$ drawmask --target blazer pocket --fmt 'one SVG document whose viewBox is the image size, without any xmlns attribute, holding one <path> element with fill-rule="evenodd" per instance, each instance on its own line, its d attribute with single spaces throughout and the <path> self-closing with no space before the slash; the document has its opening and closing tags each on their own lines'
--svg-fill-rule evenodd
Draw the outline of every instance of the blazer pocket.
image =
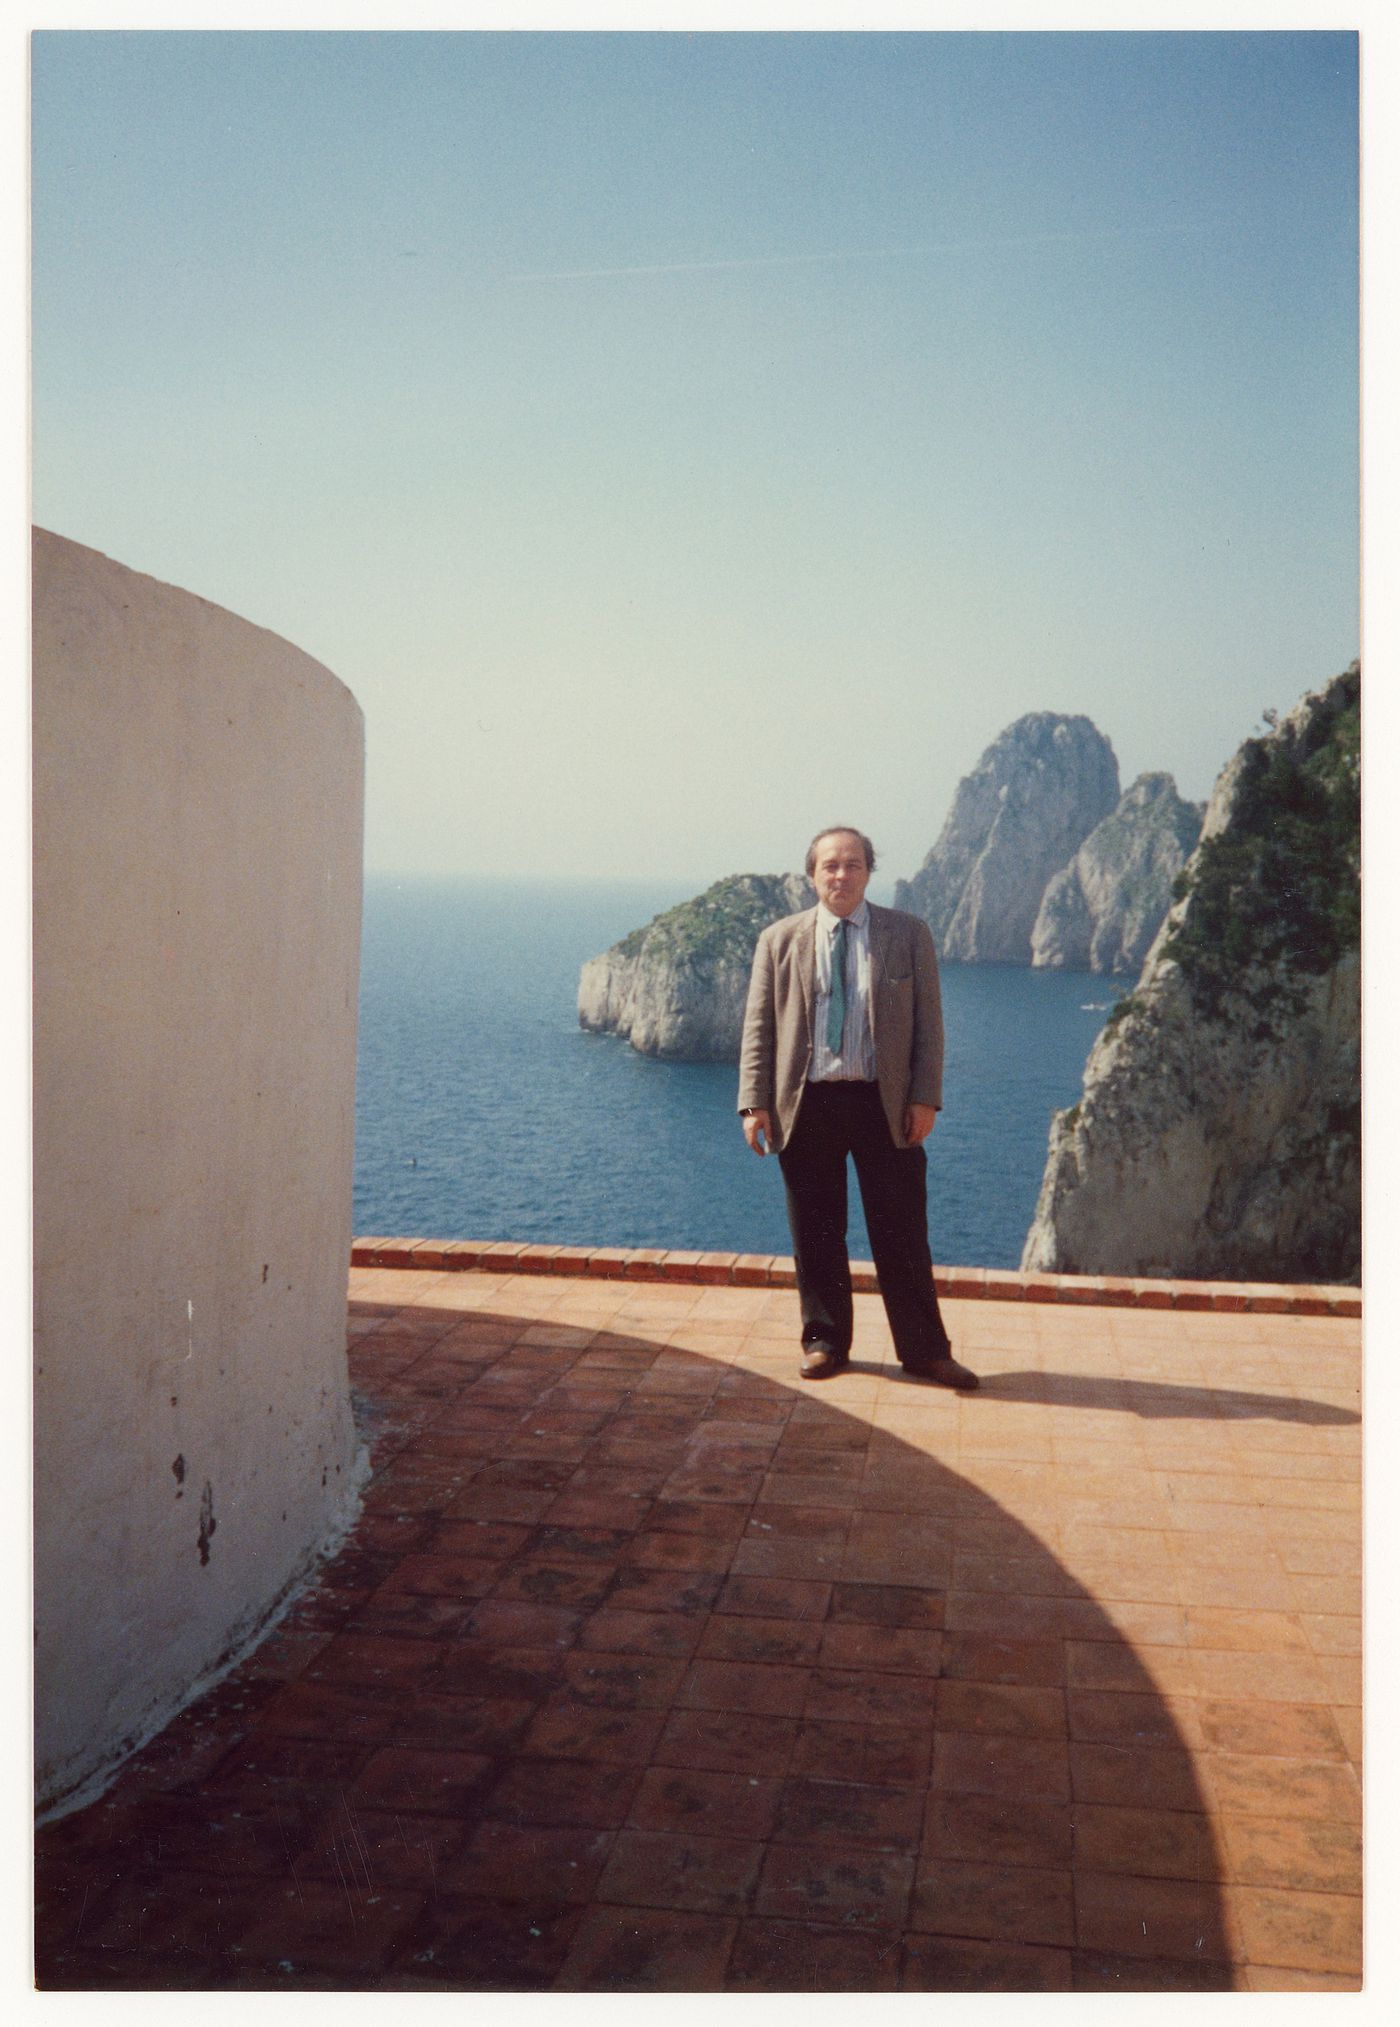
<svg viewBox="0 0 1400 2027">
<path fill-rule="evenodd" d="M 886 971 L 884 975 L 884 982 L 891 986 L 899 986 L 913 983 L 913 972 L 894 973 Z"/>
</svg>

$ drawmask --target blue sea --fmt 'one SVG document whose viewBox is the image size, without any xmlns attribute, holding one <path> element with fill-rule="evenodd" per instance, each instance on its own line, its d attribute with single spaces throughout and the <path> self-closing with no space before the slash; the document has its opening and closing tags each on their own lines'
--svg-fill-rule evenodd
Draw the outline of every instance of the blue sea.
<svg viewBox="0 0 1400 2027">
<path fill-rule="evenodd" d="M 577 1025 L 576 996 L 580 964 L 691 893 L 672 884 L 487 884 L 370 876 L 365 889 L 354 1212 L 356 1234 L 789 1253 L 779 1164 L 749 1154 L 737 1123 L 735 1068 L 649 1060 L 615 1037 L 585 1034 Z M 942 969 L 947 1034 L 944 1107 L 929 1143 L 929 1237 L 936 1262 L 1015 1268 L 1039 1190 L 1051 1113 L 1078 1098 L 1086 1054 L 1123 984 L 1088 974 L 949 964 Z M 851 1255 L 870 1258 L 855 1185 L 851 1189 Z"/>
</svg>

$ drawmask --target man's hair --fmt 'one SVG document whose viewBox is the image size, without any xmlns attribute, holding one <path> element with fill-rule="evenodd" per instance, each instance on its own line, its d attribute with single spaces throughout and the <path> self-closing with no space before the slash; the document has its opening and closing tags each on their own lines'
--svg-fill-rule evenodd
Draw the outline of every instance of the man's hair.
<svg viewBox="0 0 1400 2027">
<path fill-rule="evenodd" d="M 809 845 L 806 856 L 805 869 L 808 879 L 812 876 L 816 863 L 817 847 L 826 836 L 836 834 L 847 834 L 856 838 L 862 848 L 868 872 L 874 872 L 877 863 L 875 849 L 871 839 L 853 825 L 839 824 L 826 827 L 816 834 Z"/>
</svg>

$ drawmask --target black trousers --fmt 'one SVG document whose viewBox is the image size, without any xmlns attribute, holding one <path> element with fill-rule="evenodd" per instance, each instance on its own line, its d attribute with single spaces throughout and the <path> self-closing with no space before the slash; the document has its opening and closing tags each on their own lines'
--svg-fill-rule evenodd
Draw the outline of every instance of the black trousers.
<svg viewBox="0 0 1400 2027">
<path fill-rule="evenodd" d="M 937 1303 L 927 1231 L 925 1151 L 922 1147 L 900 1148 L 894 1145 L 875 1082 L 826 1082 L 807 1085 L 790 1143 L 780 1152 L 800 1297 L 803 1347 L 822 1346 L 843 1357 L 850 1350 L 853 1318 L 847 1231 L 847 1156 L 853 1157 L 879 1285 L 900 1362 L 950 1355 L 950 1344 Z"/>
</svg>

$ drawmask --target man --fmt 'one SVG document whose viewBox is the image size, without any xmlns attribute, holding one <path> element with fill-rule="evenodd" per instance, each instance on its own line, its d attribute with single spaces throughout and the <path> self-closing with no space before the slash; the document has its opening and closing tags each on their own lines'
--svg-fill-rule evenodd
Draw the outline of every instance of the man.
<svg viewBox="0 0 1400 2027">
<path fill-rule="evenodd" d="M 801 1306 L 801 1375 L 812 1380 L 833 1376 L 849 1363 L 853 1316 L 847 1238 L 847 1155 L 854 1160 L 881 1293 L 899 1360 L 907 1372 L 964 1391 L 979 1386 L 976 1375 L 953 1359 L 934 1290 L 927 1232 L 925 1142 L 941 1106 L 943 1032 L 937 962 L 930 931 L 919 918 L 865 901 L 876 854 L 865 834 L 843 825 L 818 834 L 807 851 L 806 870 L 818 893 L 817 906 L 770 925 L 760 936 L 754 957 L 742 1041 L 739 1105 L 746 1142 L 757 1155 L 777 1152 L 784 1179 Z"/>
</svg>

